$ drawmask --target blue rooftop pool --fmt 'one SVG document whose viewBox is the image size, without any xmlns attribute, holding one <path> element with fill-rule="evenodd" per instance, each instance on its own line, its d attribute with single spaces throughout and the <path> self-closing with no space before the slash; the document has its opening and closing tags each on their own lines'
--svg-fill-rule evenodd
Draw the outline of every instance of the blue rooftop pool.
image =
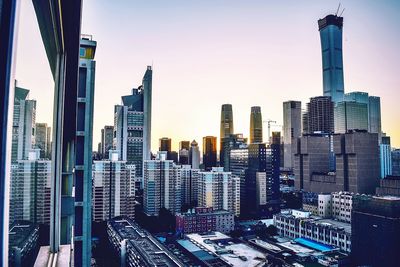
<svg viewBox="0 0 400 267">
<path fill-rule="evenodd" d="M 328 252 L 333 250 L 334 248 L 334 247 L 327 245 L 305 238 L 296 238 L 294 241 L 300 244 L 310 248 L 313 249 L 323 252 Z"/>
</svg>

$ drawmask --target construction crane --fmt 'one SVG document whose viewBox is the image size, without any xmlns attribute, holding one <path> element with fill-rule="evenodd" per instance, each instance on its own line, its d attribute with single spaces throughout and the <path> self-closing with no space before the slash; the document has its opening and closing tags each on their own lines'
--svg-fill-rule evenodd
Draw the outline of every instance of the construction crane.
<svg viewBox="0 0 400 267">
<path fill-rule="evenodd" d="M 273 120 L 269 119 L 265 120 L 267 121 L 263 121 L 263 123 L 267 123 L 268 131 L 268 142 L 270 142 L 271 134 L 271 125 L 272 123 L 276 125 L 274 126 L 281 126 L 283 125 L 278 125 L 276 124 L 277 122 Z"/>
</svg>

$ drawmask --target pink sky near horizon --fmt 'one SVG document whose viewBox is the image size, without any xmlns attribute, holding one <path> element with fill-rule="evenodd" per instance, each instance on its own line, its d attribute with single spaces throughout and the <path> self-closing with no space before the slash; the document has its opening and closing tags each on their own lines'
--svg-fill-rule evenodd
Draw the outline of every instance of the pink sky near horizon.
<svg viewBox="0 0 400 267">
<path fill-rule="evenodd" d="M 273 119 L 282 125 L 282 102 L 288 100 L 301 100 L 304 108 L 308 98 L 322 94 L 321 54 L 317 20 L 331 12 L 336 12 L 338 1 L 308 1 L 304 3 L 288 0 L 277 3 L 273 1 L 167 1 L 125 1 L 85 0 L 82 21 L 82 33 L 91 34 L 98 43 L 96 54 L 96 76 L 94 126 L 94 150 L 100 140 L 100 129 L 106 125 L 113 125 L 113 106 L 120 103 L 120 97 L 130 93 L 131 88 L 140 84 L 147 65 L 153 65 L 153 84 L 152 151 L 158 150 L 158 139 L 165 136 L 172 138 L 173 148 L 177 150 L 179 141 L 196 139 L 201 147 L 201 137 L 208 135 L 218 136 L 221 104 L 231 103 L 233 107 L 235 132 L 249 136 L 250 106 L 261 105 L 263 119 Z M 400 33 L 397 28 L 400 23 L 400 4 L 393 1 L 347 1 L 341 1 L 345 8 L 343 36 L 345 91 L 364 91 L 381 97 L 382 129 L 392 138 L 392 146 L 400 148 L 400 110 L 397 106 L 400 99 L 400 52 L 398 48 Z M 22 1 L 20 18 L 16 77 L 20 85 L 31 90 L 30 97 L 37 100 L 37 121 L 52 124 L 53 83 L 34 13 L 31 1 Z M 264 124 L 264 139 L 267 139 L 267 128 Z M 278 126 L 271 130 L 280 130 Z"/>
</svg>

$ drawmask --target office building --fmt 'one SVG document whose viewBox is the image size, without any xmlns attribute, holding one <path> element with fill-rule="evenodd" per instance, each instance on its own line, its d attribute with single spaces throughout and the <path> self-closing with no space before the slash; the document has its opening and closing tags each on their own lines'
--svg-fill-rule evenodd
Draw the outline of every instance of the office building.
<svg viewBox="0 0 400 267">
<path fill-rule="evenodd" d="M 334 109 L 334 123 L 335 133 L 345 133 L 351 130 L 363 130 L 368 131 L 368 104 L 358 102 L 354 101 L 342 101 L 337 103 Z"/>
<path fill-rule="evenodd" d="M 344 222 L 351 223 L 352 201 L 354 194 L 349 192 L 333 192 L 329 194 L 318 194 L 318 211 L 317 215 L 323 218 L 331 218 L 340 221 Z"/>
<path fill-rule="evenodd" d="M 230 169 L 230 154 L 232 149 L 240 148 L 242 147 L 246 147 L 247 145 L 247 138 L 244 138 L 242 134 L 229 134 L 231 135 L 225 137 L 221 139 L 220 160 L 220 165 L 222 168 L 223 166 L 225 171 L 229 171 Z"/>
<path fill-rule="evenodd" d="M 312 215 L 308 212 L 296 210 L 286 210 L 273 216 L 274 224 L 277 228 L 277 232 L 281 236 L 296 240 L 302 238 L 308 239 L 327 245 L 336 247 L 344 252 L 349 253 L 353 247 L 351 238 L 352 232 L 351 224 L 323 218 Z"/>
<path fill-rule="evenodd" d="M 171 152 L 171 138 L 164 137 L 159 139 L 159 151 Z"/>
<path fill-rule="evenodd" d="M 395 176 L 400 176 L 400 149 L 393 149 L 391 153 L 392 157 L 392 175 Z"/>
<path fill-rule="evenodd" d="M 197 206 L 198 196 L 198 182 L 200 169 L 192 169 L 190 165 L 178 165 L 173 168 L 175 168 L 175 173 L 177 180 L 181 181 L 181 202 L 183 207 L 191 208 Z"/>
<path fill-rule="evenodd" d="M 93 192 L 92 205 L 93 221 L 99 222 L 106 221 L 118 216 L 125 216 L 134 219 L 135 193 L 135 169 L 134 165 L 128 165 L 126 162 L 118 160 L 118 152 L 111 150 L 109 152 L 109 159 L 98 161 L 94 161 L 93 166 Z"/>
<path fill-rule="evenodd" d="M 51 127 L 47 127 L 47 123 L 36 123 L 35 128 L 36 128 L 35 145 L 36 148 L 40 149 L 40 158 L 45 159 L 51 159 Z"/>
<path fill-rule="evenodd" d="M 149 233 L 134 222 L 132 219 L 124 217 L 117 217 L 107 222 L 107 234 L 110 242 L 115 251 L 120 257 L 121 266 L 130 266 L 134 267 L 151 266 L 180 267 L 186 266 L 173 254 L 168 251 L 160 242 Z"/>
<path fill-rule="evenodd" d="M 230 104 L 223 104 L 221 108 L 221 112 L 220 131 L 220 139 L 227 137 L 234 133 L 233 116 L 232 105 Z"/>
<path fill-rule="evenodd" d="M 28 158 L 29 151 L 35 146 L 35 131 L 36 109 L 36 100 L 28 100 L 29 90 L 25 89 L 15 86 L 14 98 L 14 102 L 12 130 L 12 146 L 11 150 L 12 155 L 11 160 L 13 164 L 18 160 L 22 160 Z"/>
<path fill-rule="evenodd" d="M 248 166 L 248 147 L 247 145 L 243 147 L 242 148 L 232 149 L 230 153 L 230 167 L 229 172 L 231 172 L 233 176 L 239 177 L 240 185 L 240 198 L 242 201 L 242 206 L 244 205 L 244 201 L 246 198 L 246 173 Z"/>
<path fill-rule="evenodd" d="M 189 152 L 189 163 L 192 167 L 194 169 L 199 169 L 200 165 L 200 152 L 198 144 L 194 139 L 191 143 L 190 149 Z"/>
<path fill-rule="evenodd" d="M 381 139 L 380 146 L 379 144 L 380 150 L 380 177 L 383 178 L 392 175 L 392 157 L 391 150 L 390 137 L 388 136 L 382 136 Z"/>
<path fill-rule="evenodd" d="M 381 179 L 380 180 L 380 186 L 376 188 L 376 195 L 381 196 L 389 195 L 393 196 L 397 196 L 400 197 L 400 176 L 386 176 L 385 178 Z"/>
<path fill-rule="evenodd" d="M 205 136 L 207 137 L 203 137 L 203 161 L 204 169 L 208 171 L 217 166 L 217 137 L 213 136 Z"/>
<path fill-rule="evenodd" d="M 104 158 L 108 158 L 109 154 L 109 151 L 113 149 L 113 140 L 114 128 L 113 126 L 109 126 L 105 125 L 103 129 L 101 129 L 101 151 L 98 152 L 101 153 L 101 157 Z"/>
<path fill-rule="evenodd" d="M 45 224 L 49 225 L 50 221 L 50 206 L 51 184 L 51 161 L 40 159 L 40 149 L 34 149 L 29 152 L 27 160 L 18 160 L 18 162 L 12 165 L 10 194 L 10 221 L 11 223 L 18 220 L 28 221 L 37 224 Z"/>
<path fill-rule="evenodd" d="M 375 197 L 363 195 L 358 195 L 353 197 L 352 230 L 352 240 L 351 238 L 352 248 L 351 252 L 352 264 L 355 266 L 398 266 L 399 258 L 400 239 L 398 238 L 400 235 L 400 198 L 392 196 Z"/>
<path fill-rule="evenodd" d="M 190 141 L 181 141 L 179 144 L 179 164 L 184 165 L 190 164 L 189 163 L 189 157 L 190 145 Z"/>
<path fill-rule="evenodd" d="M 234 176 L 229 172 L 224 172 L 222 167 L 213 167 L 211 171 L 207 172 L 200 172 L 198 183 L 198 207 L 211 207 L 215 210 L 225 210 L 234 212 L 237 217 L 240 213 L 240 182 L 239 178 Z"/>
<path fill-rule="evenodd" d="M 311 134 L 316 132 L 329 133 L 334 133 L 334 103 L 332 101 L 330 96 L 320 96 L 311 98 L 309 103 L 307 103 L 307 109 L 303 117 L 303 133 L 307 134 Z"/>
<path fill-rule="evenodd" d="M 253 106 L 255 107 L 251 107 L 250 122 L 250 144 L 257 143 L 262 143 L 263 141 L 263 124 L 261 111 L 261 107 L 257 106 Z"/>
<path fill-rule="evenodd" d="M 39 225 L 29 221 L 18 220 L 10 224 L 9 231 L 9 260 L 8 262 L 9 266 L 18 267 L 29 266 L 33 264 L 32 259 L 34 259 L 37 251 L 39 236 Z"/>
<path fill-rule="evenodd" d="M 293 139 L 299 137 L 302 133 L 302 118 L 301 101 L 287 101 L 283 103 L 283 137 L 284 155 L 284 159 L 283 163 L 285 168 L 294 168 L 294 158 L 292 148 L 294 141 Z"/>
<path fill-rule="evenodd" d="M 137 88 L 133 88 L 131 95 L 122 96 L 122 105 L 116 105 L 114 109 L 114 135 L 113 146 L 119 153 L 119 160 L 125 161 L 129 164 L 134 164 L 136 167 L 136 175 L 142 179 L 143 164 L 143 160 L 150 160 L 151 130 L 151 117 L 152 95 L 152 70 L 151 66 L 148 66 L 142 81 L 142 85 Z"/>
<path fill-rule="evenodd" d="M 148 160 L 144 161 L 144 173 L 143 196 L 143 208 L 145 213 L 149 216 L 158 216 L 160 209 L 164 208 L 168 210 L 172 213 L 176 213 L 181 211 L 181 185 L 180 176 L 176 175 L 176 171 L 172 160 L 167 160 L 167 153 L 163 151 L 158 153 L 155 160 Z"/>
<path fill-rule="evenodd" d="M 268 203 L 271 204 L 273 203 L 278 204 L 280 197 L 280 170 L 281 162 L 280 164 L 281 156 L 281 139 L 280 132 L 272 132 L 272 136 L 271 143 L 268 147 L 267 152 L 266 170 L 268 177 L 268 188 L 267 186 Z"/>
<path fill-rule="evenodd" d="M 297 149 L 295 152 L 295 174 L 296 178 L 295 183 L 296 189 L 318 193 L 324 193 L 344 191 L 363 194 L 373 194 L 378 185 L 379 173 L 379 157 L 378 134 L 363 132 L 350 132 L 345 134 L 335 134 L 331 143 L 331 137 L 327 135 L 306 135 L 297 139 Z M 334 170 L 331 169 L 331 149 L 332 145 L 334 156 Z"/>
<path fill-rule="evenodd" d="M 318 20 L 318 25 L 320 34 L 322 57 L 323 85 L 323 95 L 331 97 L 333 102 L 337 103 L 343 100 L 344 88 L 343 63 L 342 38 L 343 17 L 335 15 L 329 15 L 324 18 Z"/>
<path fill-rule="evenodd" d="M 229 233 L 234 230 L 235 223 L 234 222 L 234 213 L 224 210 L 214 211 L 212 207 L 205 208 L 203 207 L 196 207 L 194 210 L 190 210 L 186 213 L 179 213 L 175 215 L 176 223 L 176 232 L 181 234 L 202 233 L 214 232 L 216 231 L 224 233 Z"/>
</svg>

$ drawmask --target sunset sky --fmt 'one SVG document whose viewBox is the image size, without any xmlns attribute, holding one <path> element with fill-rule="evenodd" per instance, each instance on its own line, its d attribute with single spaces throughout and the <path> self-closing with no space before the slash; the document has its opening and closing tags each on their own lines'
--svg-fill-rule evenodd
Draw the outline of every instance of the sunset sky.
<svg viewBox="0 0 400 267">
<path fill-rule="evenodd" d="M 288 100 L 302 100 L 303 108 L 310 97 L 322 95 L 322 76 L 320 43 L 317 20 L 336 11 L 339 1 L 302 1 L 288 0 L 276 1 L 256 0 L 150 1 L 116 0 L 84 0 L 82 19 L 82 33 L 91 34 L 97 42 L 96 65 L 94 129 L 94 150 L 100 140 L 100 129 L 106 125 L 113 125 L 113 106 L 121 102 L 121 96 L 130 93 L 131 88 L 139 86 L 147 65 L 153 65 L 153 85 L 152 150 L 157 151 L 158 139 L 165 136 L 172 138 L 173 148 L 177 150 L 179 141 L 196 139 L 201 144 L 202 137 L 208 135 L 218 136 L 221 104 L 232 103 L 235 132 L 249 136 L 250 106 L 261 105 L 263 120 L 272 119 L 282 124 L 282 102 Z M 343 46 L 344 60 L 345 92 L 364 91 L 381 97 L 382 128 L 392 139 L 392 146 L 400 148 L 400 29 L 400 1 L 352 0 L 340 0 L 344 10 Z M 37 99 L 37 121 L 52 124 L 53 92 L 54 86 L 31 1 L 23 0 L 20 14 L 16 77 L 20 86 L 31 90 L 30 99 Z M 280 126 L 274 126 L 271 130 L 280 130 Z M 267 138 L 266 124 L 263 137 Z"/>
</svg>

